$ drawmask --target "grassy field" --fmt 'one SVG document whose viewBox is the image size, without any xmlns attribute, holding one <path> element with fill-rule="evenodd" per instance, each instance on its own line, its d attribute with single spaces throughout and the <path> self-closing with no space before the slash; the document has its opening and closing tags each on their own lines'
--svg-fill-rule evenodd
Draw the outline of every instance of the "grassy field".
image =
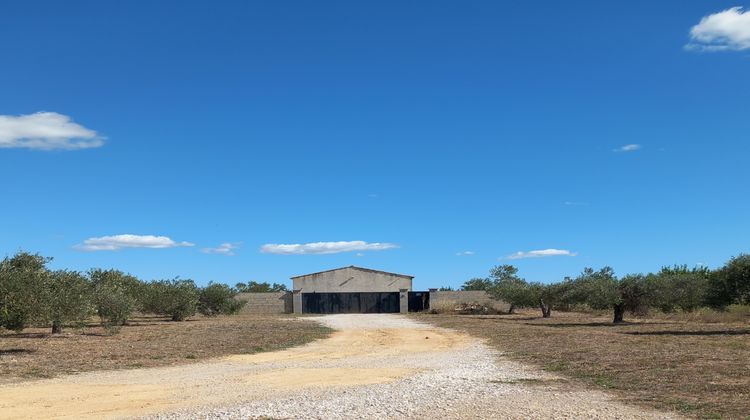
<svg viewBox="0 0 750 420">
<path fill-rule="evenodd" d="M 613 325 L 609 314 L 599 317 L 586 314 L 554 313 L 552 318 L 542 319 L 535 311 L 516 315 L 480 316 L 440 315 L 416 315 L 421 319 L 439 326 L 462 330 L 478 337 L 486 338 L 490 344 L 512 359 L 539 366 L 569 379 L 571 386 L 582 385 L 607 390 L 624 402 L 680 412 L 685 415 L 704 418 L 750 418 L 750 318 L 724 323 L 713 323 L 668 319 L 632 319 L 625 325 Z"/>
<path fill-rule="evenodd" d="M 33 378 L 44 378 L 85 371 L 162 366 L 183 363 L 225 355 L 271 351 L 302 344 L 327 336 L 330 330 L 314 322 L 287 315 L 260 315 L 242 314 L 235 316 L 224 316 L 213 318 L 197 318 L 182 322 L 171 322 L 164 318 L 154 317 L 135 318 L 116 335 L 109 335 L 99 325 L 93 324 L 82 331 L 67 328 L 63 334 L 51 335 L 48 328 L 40 329 L 31 328 L 19 333 L 0 331 L 0 383 L 16 382 Z"/>
</svg>

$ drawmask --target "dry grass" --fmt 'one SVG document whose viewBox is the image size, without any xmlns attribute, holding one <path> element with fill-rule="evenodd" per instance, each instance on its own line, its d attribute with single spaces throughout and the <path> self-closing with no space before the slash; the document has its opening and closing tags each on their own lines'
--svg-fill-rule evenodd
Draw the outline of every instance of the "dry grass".
<svg viewBox="0 0 750 420">
<path fill-rule="evenodd" d="M 709 323 L 662 319 L 631 319 L 628 324 L 614 326 L 608 313 L 606 317 L 571 313 L 554 313 L 551 319 L 543 319 L 535 312 L 530 311 L 516 315 L 486 316 L 418 315 L 421 319 L 440 326 L 462 330 L 479 337 L 487 338 L 490 344 L 504 352 L 506 356 L 527 363 L 534 364 L 588 386 L 607 389 L 623 401 L 666 410 L 673 410 L 689 416 L 708 418 L 748 418 L 750 414 L 750 321 L 746 317 L 731 323 Z"/>
<path fill-rule="evenodd" d="M 116 335 L 110 335 L 95 323 L 81 332 L 69 328 L 61 335 L 50 335 L 48 329 L 26 329 L 22 333 L 0 332 L 0 383 L 16 382 L 32 378 L 44 378 L 85 371 L 163 366 L 189 362 L 226 355 L 271 351 L 302 344 L 328 335 L 330 330 L 314 322 L 288 315 L 263 315 L 242 314 L 235 316 L 225 316 L 213 318 L 197 318 L 182 322 L 173 322 L 157 317 L 140 317 L 133 320 Z"/>
</svg>

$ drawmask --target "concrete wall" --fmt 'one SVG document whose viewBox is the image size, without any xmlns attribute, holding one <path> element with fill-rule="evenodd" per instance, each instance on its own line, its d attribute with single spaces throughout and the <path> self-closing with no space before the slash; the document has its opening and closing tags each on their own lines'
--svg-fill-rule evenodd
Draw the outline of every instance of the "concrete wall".
<svg viewBox="0 0 750 420">
<path fill-rule="evenodd" d="M 292 292 L 269 292 L 267 293 L 241 293 L 237 295 L 237 299 L 246 301 L 247 303 L 242 310 L 243 313 L 256 313 L 260 314 L 279 313 L 290 313 L 293 311 L 292 300 Z"/>
<path fill-rule="evenodd" d="M 506 311 L 509 309 L 509 305 L 504 302 L 492 299 L 488 293 L 484 291 L 436 291 L 430 290 L 430 304 L 431 308 L 436 308 L 442 305 L 453 305 L 463 303 L 479 303 L 489 307 L 492 307 L 501 311 Z"/>
<path fill-rule="evenodd" d="M 342 269 L 307 275 L 293 278 L 293 289 L 306 293 L 316 292 L 321 293 L 368 292 L 399 292 L 403 289 L 412 290 L 412 278 L 352 267 L 342 268 Z"/>
</svg>

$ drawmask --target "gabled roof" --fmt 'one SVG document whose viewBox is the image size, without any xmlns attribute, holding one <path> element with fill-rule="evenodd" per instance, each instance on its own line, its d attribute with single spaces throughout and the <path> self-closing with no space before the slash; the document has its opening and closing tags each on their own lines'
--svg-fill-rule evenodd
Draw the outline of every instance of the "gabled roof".
<svg viewBox="0 0 750 420">
<path fill-rule="evenodd" d="M 308 274 L 301 275 L 290 277 L 292 279 L 314 275 L 336 271 L 347 269 L 353 269 L 368 272 L 384 274 L 401 277 L 412 279 L 415 277 L 413 276 L 383 271 L 359 267 L 352 265 L 353 266 L 344 267 L 322 271 Z"/>
</svg>

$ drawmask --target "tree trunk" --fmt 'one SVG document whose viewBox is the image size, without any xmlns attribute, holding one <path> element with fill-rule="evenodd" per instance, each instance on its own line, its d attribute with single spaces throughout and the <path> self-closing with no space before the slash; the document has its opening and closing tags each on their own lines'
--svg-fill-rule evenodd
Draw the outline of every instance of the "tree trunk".
<svg viewBox="0 0 750 420">
<path fill-rule="evenodd" d="M 543 318 L 549 318 L 551 315 L 551 306 L 545 303 L 544 301 L 540 300 L 540 307 L 542 314 Z"/>
<path fill-rule="evenodd" d="M 52 322 L 52 334 L 58 334 L 62 333 L 62 323 L 59 321 L 56 320 Z"/>
<path fill-rule="evenodd" d="M 621 323 L 625 321 L 623 321 L 624 313 L 624 306 L 621 304 L 619 304 L 614 306 L 614 316 L 613 323 Z"/>
<path fill-rule="evenodd" d="M 509 307 L 508 314 L 514 314 L 515 306 L 514 304 L 510 304 Z"/>
</svg>

